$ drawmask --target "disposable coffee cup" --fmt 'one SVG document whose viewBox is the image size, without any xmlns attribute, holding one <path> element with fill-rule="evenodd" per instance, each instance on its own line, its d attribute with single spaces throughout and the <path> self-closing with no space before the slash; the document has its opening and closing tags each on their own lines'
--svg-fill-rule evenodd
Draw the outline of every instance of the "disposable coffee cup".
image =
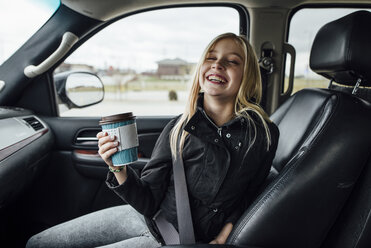
<svg viewBox="0 0 371 248">
<path fill-rule="evenodd" d="M 135 116 L 131 112 L 103 117 L 99 123 L 102 127 L 102 131 L 107 132 L 109 136 L 114 135 L 119 143 L 118 147 L 118 151 L 112 155 L 112 161 L 114 166 L 121 166 L 130 164 L 138 160 L 138 146 L 139 146 Z"/>
</svg>

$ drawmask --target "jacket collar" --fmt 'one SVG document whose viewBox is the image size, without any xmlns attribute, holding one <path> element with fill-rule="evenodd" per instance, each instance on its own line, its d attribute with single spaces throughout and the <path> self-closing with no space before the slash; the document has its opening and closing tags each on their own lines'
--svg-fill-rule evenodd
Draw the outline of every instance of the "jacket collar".
<svg viewBox="0 0 371 248">
<path fill-rule="evenodd" d="M 210 139 L 214 140 L 220 136 L 219 134 L 221 130 L 225 128 L 232 129 L 236 129 L 240 130 L 242 124 L 246 121 L 244 117 L 239 116 L 234 118 L 228 122 L 219 127 L 214 123 L 212 119 L 208 116 L 204 110 L 203 106 L 204 94 L 200 93 L 197 100 L 197 107 L 195 113 L 184 127 L 184 130 L 191 134 L 203 139 Z"/>
<path fill-rule="evenodd" d="M 206 112 L 205 111 L 203 106 L 204 100 L 204 93 L 202 92 L 200 92 L 197 101 L 197 108 L 196 113 L 199 112 L 199 111 L 205 115 L 205 118 L 209 118 L 211 121 L 211 118 L 207 116 Z M 236 116 L 238 117 L 235 117 L 220 127 L 229 126 L 236 122 L 240 121 L 245 118 L 241 116 Z"/>
</svg>

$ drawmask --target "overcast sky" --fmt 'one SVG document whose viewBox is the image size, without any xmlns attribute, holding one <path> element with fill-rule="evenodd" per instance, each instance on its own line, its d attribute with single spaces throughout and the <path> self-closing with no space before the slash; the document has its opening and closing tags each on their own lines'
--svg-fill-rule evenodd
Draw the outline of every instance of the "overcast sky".
<svg viewBox="0 0 371 248">
<path fill-rule="evenodd" d="M 141 14 L 129 17 L 115 23 L 93 37 L 68 58 L 66 62 L 73 63 L 88 63 L 96 67 L 105 68 L 112 66 L 118 68 L 129 68 L 138 71 L 156 70 L 157 66 L 156 62 L 162 59 L 179 57 L 190 62 L 196 63 L 204 48 L 211 39 L 220 33 L 229 32 L 238 33 L 238 14 L 233 8 L 189 8 L 161 10 Z M 0 2 L 0 52 L 0 64 L 19 48 L 52 14 L 59 5 L 59 0 L 14 0 Z M 316 9 L 315 11 L 303 10 L 294 15 L 290 28 L 289 43 L 295 47 L 297 53 L 296 64 L 296 75 L 310 74 L 308 70 L 309 52 L 316 32 L 323 24 L 354 11 L 341 9 L 337 11 Z"/>
<path fill-rule="evenodd" d="M 3 0 L 0 3 L 0 64 L 18 49 L 35 31 L 41 27 L 59 5 L 59 0 L 13 0 L 9 1 Z"/>
<path fill-rule="evenodd" d="M 99 33 L 85 44 L 74 54 L 68 60 L 68 62 L 75 62 L 94 61 L 98 66 L 103 67 L 109 65 L 122 68 L 131 68 L 140 71 L 155 70 L 157 67 L 156 61 L 168 58 L 173 59 L 177 57 L 192 62 L 197 62 L 204 48 L 210 40 L 219 34 L 226 32 L 238 33 L 239 20 L 237 11 L 230 8 L 215 8 L 196 8 L 166 9 L 143 13 L 120 20 Z M 213 18 L 210 18 L 212 12 Z"/>
</svg>

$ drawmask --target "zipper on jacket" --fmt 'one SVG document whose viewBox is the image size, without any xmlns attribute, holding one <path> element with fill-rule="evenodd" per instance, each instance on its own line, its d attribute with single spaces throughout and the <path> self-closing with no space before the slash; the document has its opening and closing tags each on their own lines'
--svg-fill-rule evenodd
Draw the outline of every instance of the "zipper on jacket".
<svg viewBox="0 0 371 248">
<path fill-rule="evenodd" d="M 202 110 L 202 111 L 204 115 L 211 124 L 217 129 L 217 132 L 221 138 L 222 134 L 222 128 L 217 126 L 208 116 L 204 110 Z"/>
</svg>

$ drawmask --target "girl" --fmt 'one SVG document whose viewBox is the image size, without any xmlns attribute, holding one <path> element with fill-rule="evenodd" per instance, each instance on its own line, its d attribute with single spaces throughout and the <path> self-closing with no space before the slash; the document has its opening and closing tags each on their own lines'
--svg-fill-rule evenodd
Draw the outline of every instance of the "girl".
<svg viewBox="0 0 371 248">
<path fill-rule="evenodd" d="M 28 244 L 38 244 L 45 241 L 43 245 L 53 247 L 64 242 L 62 237 L 68 237 L 68 245 L 72 247 L 77 245 L 115 247 L 160 247 L 163 240 L 151 218 L 160 210 L 167 221 L 177 228 L 177 222 L 174 187 L 172 172 L 172 156 L 175 156 L 177 140 L 180 136 L 180 148 L 184 164 L 196 241 L 205 243 L 224 244 L 236 222 L 255 197 L 268 174 L 277 146 L 279 134 L 278 129 L 269 119 L 267 115 L 258 104 L 261 97 L 261 84 L 259 67 L 255 53 L 246 39 L 231 33 L 226 33 L 215 38 L 206 48 L 197 66 L 186 108 L 183 114 L 169 122 L 159 137 L 149 161 L 139 176 L 130 166 L 114 167 L 110 158 L 117 150 L 118 141 L 103 132 L 98 133 L 100 155 L 110 168 L 106 183 L 111 189 L 129 204 L 96 212 L 49 229 L 33 237 Z M 87 230 L 82 230 L 81 225 L 85 225 Z M 53 243 L 46 243 L 47 239 Z"/>
</svg>

